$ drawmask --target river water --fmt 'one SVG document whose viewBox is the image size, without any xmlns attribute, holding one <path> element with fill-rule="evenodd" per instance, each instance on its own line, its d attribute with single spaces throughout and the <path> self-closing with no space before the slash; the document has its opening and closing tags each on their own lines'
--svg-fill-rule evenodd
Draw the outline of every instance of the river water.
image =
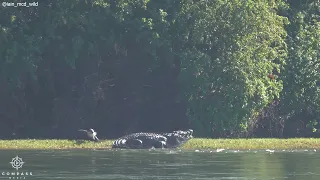
<svg viewBox="0 0 320 180">
<path fill-rule="evenodd" d="M 267 150 L 253 151 L 240 151 L 226 150 L 222 151 L 212 150 L 207 150 L 203 151 L 199 150 L 121 150 L 107 149 L 105 150 L 0 150 L 0 179 L 87 179 L 100 179 L 125 180 L 134 179 L 185 180 L 191 180 L 195 179 L 204 180 L 231 180 L 235 179 L 248 180 L 266 180 L 277 179 L 300 180 L 320 180 L 320 151 L 314 150 L 308 150 L 272 151 Z"/>
</svg>

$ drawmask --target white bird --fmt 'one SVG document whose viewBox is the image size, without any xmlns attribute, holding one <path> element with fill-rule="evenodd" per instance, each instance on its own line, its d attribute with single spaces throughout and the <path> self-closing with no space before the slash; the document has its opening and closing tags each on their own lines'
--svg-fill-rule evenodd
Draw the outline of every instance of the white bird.
<svg viewBox="0 0 320 180">
<path fill-rule="evenodd" d="M 95 141 L 99 141 L 99 139 L 97 137 L 97 131 L 96 133 L 93 129 L 87 130 L 80 129 L 77 131 L 82 131 L 87 133 L 87 135 L 89 138 L 94 140 Z"/>
</svg>

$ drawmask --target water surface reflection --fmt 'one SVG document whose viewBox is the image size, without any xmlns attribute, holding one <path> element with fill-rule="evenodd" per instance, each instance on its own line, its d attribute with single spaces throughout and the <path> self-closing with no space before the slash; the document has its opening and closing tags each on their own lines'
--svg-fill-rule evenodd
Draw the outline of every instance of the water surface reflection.
<svg viewBox="0 0 320 180">
<path fill-rule="evenodd" d="M 249 151 L 219 150 L 219 152 L 211 150 L 206 151 L 196 150 L 183 151 L 179 150 L 120 150 L 108 149 L 104 150 L 50 150 L 46 151 L 42 150 L 0 150 L 0 172 L 17 172 L 12 167 L 10 163 L 14 157 L 18 156 L 22 158 L 25 163 L 18 171 L 21 172 L 33 172 L 33 176 L 25 176 L 25 179 L 116 179 L 122 180 L 129 179 L 166 179 L 170 180 L 183 179 L 253 179 L 261 180 L 266 179 L 282 179 L 299 180 L 303 179 L 314 180 L 320 180 L 320 153 L 315 150 L 272 151 L 274 150 Z M 9 179 L 8 175 L 1 175 L 1 179 Z"/>
</svg>

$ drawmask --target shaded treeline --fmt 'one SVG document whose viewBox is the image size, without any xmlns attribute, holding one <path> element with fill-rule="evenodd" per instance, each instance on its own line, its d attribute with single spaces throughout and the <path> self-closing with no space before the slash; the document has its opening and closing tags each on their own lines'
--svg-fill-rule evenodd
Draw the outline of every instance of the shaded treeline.
<svg viewBox="0 0 320 180">
<path fill-rule="evenodd" d="M 194 128 L 196 136 L 207 137 L 283 137 L 316 136 L 320 111 L 319 92 L 320 6 L 319 1 L 300 1 L 264 0 L 257 2 L 253 0 L 244 1 L 236 0 L 221 1 L 185 0 L 123 0 L 51 1 L 39 1 L 39 6 L 30 8 L 0 7 L 0 14 L 0 132 L 0 138 L 74 138 L 78 128 L 93 128 L 99 132 L 100 137 L 114 138 L 130 132 L 145 131 L 171 131 L 177 129 Z"/>
</svg>

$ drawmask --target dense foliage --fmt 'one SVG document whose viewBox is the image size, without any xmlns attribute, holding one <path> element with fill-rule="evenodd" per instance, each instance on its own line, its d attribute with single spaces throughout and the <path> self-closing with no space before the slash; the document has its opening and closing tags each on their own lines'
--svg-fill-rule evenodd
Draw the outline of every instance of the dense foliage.
<svg viewBox="0 0 320 180">
<path fill-rule="evenodd" d="M 198 0 L 105 0 L 67 1 L 57 0 L 56 2 L 40 1 L 38 7 L 23 8 L 0 7 L 0 113 L 1 131 L 0 138 L 38 137 L 47 138 L 71 138 L 76 136 L 76 129 L 93 127 L 102 137 L 113 138 L 130 132 L 143 131 L 169 131 L 177 129 L 193 128 L 196 136 L 207 137 L 237 137 L 241 136 L 264 137 L 273 137 L 316 136 L 320 113 L 320 2 L 316 0 L 303 1 L 287 0 L 246 0 L 218 0 L 214 1 Z"/>
</svg>

